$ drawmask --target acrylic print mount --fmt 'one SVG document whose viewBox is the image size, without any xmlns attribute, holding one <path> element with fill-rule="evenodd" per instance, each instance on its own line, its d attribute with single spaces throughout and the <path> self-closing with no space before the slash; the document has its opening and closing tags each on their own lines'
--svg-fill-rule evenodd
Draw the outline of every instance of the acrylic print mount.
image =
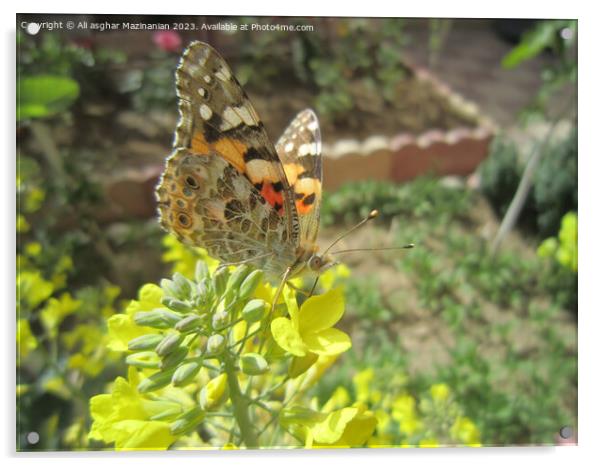
<svg viewBox="0 0 602 466">
<path fill-rule="evenodd" d="M 22 14 L 17 16 L 17 451 L 421 447 L 576 444 L 577 436 L 577 271 L 576 20 L 506 20 L 80 15 Z M 524 181 L 528 148 L 535 148 L 537 173 Z M 525 197 L 518 188 L 521 179 L 529 186 Z M 554 84 L 539 78 L 554 74 Z"/>
</svg>

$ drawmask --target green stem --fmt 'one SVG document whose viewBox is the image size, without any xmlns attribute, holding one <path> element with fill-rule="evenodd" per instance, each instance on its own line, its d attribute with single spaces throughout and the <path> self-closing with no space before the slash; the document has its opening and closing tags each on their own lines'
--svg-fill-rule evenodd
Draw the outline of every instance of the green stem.
<svg viewBox="0 0 602 466">
<path fill-rule="evenodd" d="M 230 393 L 230 397 L 232 404 L 236 421 L 240 430 L 242 440 L 248 448 L 258 448 L 258 438 L 250 419 L 249 414 L 249 400 L 242 394 L 231 355 L 226 352 L 224 359 L 224 364 Z"/>
</svg>

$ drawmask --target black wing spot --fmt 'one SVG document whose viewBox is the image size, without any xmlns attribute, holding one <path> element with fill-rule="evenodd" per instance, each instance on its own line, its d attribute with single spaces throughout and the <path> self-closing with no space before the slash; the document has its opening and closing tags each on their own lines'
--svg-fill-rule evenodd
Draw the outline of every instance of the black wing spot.
<svg viewBox="0 0 602 466">
<path fill-rule="evenodd" d="M 177 217 L 179 223 L 182 227 L 186 228 L 190 227 L 191 223 L 190 217 L 186 214 L 182 213 L 179 213 Z"/>
<path fill-rule="evenodd" d="M 248 162 L 252 160 L 259 159 L 264 160 L 265 158 L 258 150 L 252 147 L 251 147 L 249 148 L 248 148 L 243 157 L 245 162 Z"/>
<path fill-rule="evenodd" d="M 197 189 L 199 188 L 199 184 L 195 177 L 188 175 L 185 179 L 186 184 L 191 188 L 193 189 Z"/>
<path fill-rule="evenodd" d="M 314 203 L 315 201 L 316 196 L 315 193 L 312 193 L 304 198 L 302 202 L 303 202 L 304 205 L 310 205 Z"/>
</svg>

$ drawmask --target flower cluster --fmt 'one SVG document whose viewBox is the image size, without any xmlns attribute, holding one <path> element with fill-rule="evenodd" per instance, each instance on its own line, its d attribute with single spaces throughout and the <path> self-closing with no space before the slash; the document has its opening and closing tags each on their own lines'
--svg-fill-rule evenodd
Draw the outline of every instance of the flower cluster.
<svg viewBox="0 0 602 466">
<path fill-rule="evenodd" d="M 427 392 L 418 397 L 413 396 L 405 387 L 407 380 L 403 375 L 399 374 L 387 381 L 388 390 L 384 391 L 379 387 L 375 379 L 379 373 L 372 368 L 367 368 L 355 374 L 353 381 L 353 391 L 357 402 L 372 409 L 378 421 L 374 435 L 368 440 L 368 445 L 372 447 L 410 446 L 433 447 L 451 445 L 463 445 L 476 447 L 481 445 L 480 433 L 473 421 L 464 415 L 461 408 L 454 398 L 449 385 L 437 383 L 430 386 Z M 352 396 L 343 387 L 339 387 L 328 403 L 348 403 Z"/>
<path fill-rule="evenodd" d="M 150 283 L 141 288 L 138 300 L 132 301 L 124 312 L 108 319 L 110 349 L 124 354 L 129 367 L 127 379 L 117 378 L 107 394 L 98 395 L 89 400 L 93 423 L 89 438 L 120 449 L 213 448 L 256 447 L 295 444 L 312 446 L 363 445 L 373 433 L 376 423 L 374 415 L 361 406 L 347 406 L 328 411 L 305 408 L 304 396 L 340 354 L 351 347 L 350 339 L 345 333 L 333 327 L 344 314 L 344 301 L 341 289 L 335 288 L 306 299 L 300 306 L 295 292 L 286 285 L 280 298 L 275 296 L 275 289 L 263 279 L 263 272 L 244 265 L 234 268 L 218 267 L 214 261 L 199 259 L 192 279 L 176 271 L 171 280 L 164 279 L 159 286 Z M 174 245 L 170 255 L 179 263 L 186 263 Z M 328 284 L 336 283 L 336 277 L 329 277 Z"/>
</svg>

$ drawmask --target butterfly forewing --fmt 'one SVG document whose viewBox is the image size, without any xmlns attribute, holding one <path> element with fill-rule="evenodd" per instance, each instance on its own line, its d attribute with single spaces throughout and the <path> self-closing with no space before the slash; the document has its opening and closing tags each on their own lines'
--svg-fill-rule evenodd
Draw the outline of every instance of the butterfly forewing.
<svg viewBox="0 0 602 466">
<path fill-rule="evenodd" d="M 176 73 L 176 84 L 179 101 L 180 118 L 174 141 L 174 150 L 169 158 L 157 191 L 161 224 L 185 243 L 206 248 L 212 256 L 229 263 L 247 261 L 265 269 L 271 276 L 280 276 L 296 259 L 295 255 L 299 244 L 299 226 L 294 193 L 274 146 L 269 140 L 262 124 L 246 95 L 222 57 L 206 43 L 194 42 L 185 52 Z"/>
<path fill-rule="evenodd" d="M 226 62 L 210 45 L 195 41 L 186 49 L 176 72 L 176 87 L 180 102 L 179 106 L 181 118 L 177 128 L 174 143 L 176 148 L 187 148 L 198 155 L 216 154 L 226 160 L 240 172 L 244 174 L 259 193 L 279 214 L 286 224 L 290 242 L 297 243 L 299 226 L 294 207 L 294 200 L 283 169 L 273 145 L 270 141 L 263 125 L 251 103 Z"/>
<path fill-rule="evenodd" d="M 300 242 L 310 244 L 316 242 L 319 226 L 322 178 L 321 137 L 318 118 L 312 110 L 306 109 L 299 113 L 289 125 L 276 144 L 276 150 L 284 168 L 288 182 L 294 194 L 295 204 L 300 226 Z"/>
</svg>

